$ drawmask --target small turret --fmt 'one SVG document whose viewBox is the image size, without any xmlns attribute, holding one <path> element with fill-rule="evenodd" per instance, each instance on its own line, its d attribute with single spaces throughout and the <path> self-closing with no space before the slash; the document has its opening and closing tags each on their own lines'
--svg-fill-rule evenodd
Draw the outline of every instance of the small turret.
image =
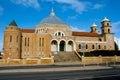
<svg viewBox="0 0 120 80">
<path fill-rule="evenodd" d="M 96 24 L 94 22 L 93 25 L 91 27 L 91 32 L 98 33 L 98 28 Z"/>
</svg>

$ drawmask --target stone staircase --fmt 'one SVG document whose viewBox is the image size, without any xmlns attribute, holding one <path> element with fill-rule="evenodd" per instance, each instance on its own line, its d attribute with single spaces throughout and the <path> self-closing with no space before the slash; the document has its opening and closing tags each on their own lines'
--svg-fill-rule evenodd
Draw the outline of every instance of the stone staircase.
<svg viewBox="0 0 120 80">
<path fill-rule="evenodd" d="M 74 52 L 58 52 L 57 54 L 53 54 L 54 58 L 54 61 L 57 62 L 70 62 L 81 61 L 80 57 Z"/>
</svg>

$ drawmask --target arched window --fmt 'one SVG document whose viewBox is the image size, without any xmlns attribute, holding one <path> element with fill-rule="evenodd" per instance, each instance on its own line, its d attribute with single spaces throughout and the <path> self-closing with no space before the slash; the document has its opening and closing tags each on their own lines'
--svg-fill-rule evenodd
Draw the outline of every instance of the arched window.
<svg viewBox="0 0 120 80">
<path fill-rule="evenodd" d="M 50 43 L 53 45 L 57 45 L 57 41 L 55 40 L 54 40 Z"/>
<path fill-rule="evenodd" d="M 108 29 L 108 33 L 110 33 L 110 29 Z"/>
<path fill-rule="evenodd" d="M 99 41 L 102 41 L 101 37 L 100 39 L 99 37 Z"/>
<path fill-rule="evenodd" d="M 44 45 L 44 38 L 42 38 L 42 48 Z"/>
<path fill-rule="evenodd" d="M 109 26 L 109 23 L 107 23 L 107 26 Z"/>
<path fill-rule="evenodd" d="M 95 49 L 94 43 L 92 46 L 92 49 Z"/>
<path fill-rule="evenodd" d="M 18 42 L 18 37 L 17 35 L 16 42 Z"/>
<path fill-rule="evenodd" d="M 101 49 L 101 47 L 102 46 L 98 45 L 98 49 Z"/>
<path fill-rule="evenodd" d="M 53 35 L 56 36 L 65 36 L 63 32 L 57 32 Z"/>
<path fill-rule="evenodd" d="M 39 45 L 41 48 L 41 38 L 39 38 Z"/>
<path fill-rule="evenodd" d="M 52 43 L 53 45 L 57 45 L 57 41 L 53 41 Z"/>
<path fill-rule="evenodd" d="M 54 35 L 57 36 L 57 33 Z"/>
<path fill-rule="evenodd" d="M 102 26 L 104 26 L 104 23 L 102 23 Z"/>
<path fill-rule="evenodd" d="M 54 51 L 52 52 L 57 51 L 58 51 L 58 42 L 55 40 L 54 39 L 51 43 L 51 51 Z"/>
<path fill-rule="evenodd" d="M 79 44 L 79 49 L 81 49 L 81 44 Z"/>
<path fill-rule="evenodd" d="M 29 37 L 28 39 L 28 47 L 29 45 Z"/>
<path fill-rule="evenodd" d="M 86 43 L 86 49 L 88 49 L 88 45 Z"/>
<path fill-rule="evenodd" d="M 61 34 L 62 33 L 58 32 L 58 36 L 61 36 Z"/>
<path fill-rule="evenodd" d="M 102 30 L 102 33 L 104 33 L 104 30 Z"/>
<path fill-rule="evenodd" d="M 68 43 L 69 45 L 73 45 L 71 44 L 74 42 L 70 41 Z"/>
<path fill-rule="evenodd" d="M 38 28 L 36 32 L 37 34 L 38 32 Z"/>
<path fill-rule="evenodd" d="M 10 42 L 12 42 L 12 36 L 10 34 Z"/>
<path fill-rule="evenodd" d="M 63 32 L 62 35 L 63 36 L 64 36 Z"/>
<path fill-rule="evenodd" d="M 104 49 L 106 49 L 106 46 L 104 46 Z"/>
<path fill-rule="evenodd" d="M 73 51 L 74 46 L 73 41 L 68 41 L 67 47 L 67 51 Z"/>
<path fill-rule="evenodd" d="M 25 47 L 26 45 L 26 37 L 25 39 Z"/>
</svg>

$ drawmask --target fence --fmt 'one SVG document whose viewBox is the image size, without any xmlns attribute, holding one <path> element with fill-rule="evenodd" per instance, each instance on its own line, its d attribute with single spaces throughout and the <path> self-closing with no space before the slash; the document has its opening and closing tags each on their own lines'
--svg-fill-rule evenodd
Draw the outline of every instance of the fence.
<svg viewBox="0 0 120 80">
<path fill-rule="evenodd" d="M 105 57 L 100 56 L 98 57 L 82 57 L 82 63 L 105 63 L 116 62 L 120 62 L 120 56 Z"/>
</svg>

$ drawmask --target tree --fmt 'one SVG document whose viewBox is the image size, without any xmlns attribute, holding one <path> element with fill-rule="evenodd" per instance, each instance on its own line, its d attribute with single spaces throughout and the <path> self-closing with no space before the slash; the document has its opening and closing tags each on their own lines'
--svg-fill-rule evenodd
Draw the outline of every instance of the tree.
<svg viewBox="0 0 120 80">
<path fill-rule="evenodd" d="M 117 43 L 115 41 L 114 43 L 115 47 L 115 51 L 118 51 L 119 50 L 118 47 Z"/>
</svg>

